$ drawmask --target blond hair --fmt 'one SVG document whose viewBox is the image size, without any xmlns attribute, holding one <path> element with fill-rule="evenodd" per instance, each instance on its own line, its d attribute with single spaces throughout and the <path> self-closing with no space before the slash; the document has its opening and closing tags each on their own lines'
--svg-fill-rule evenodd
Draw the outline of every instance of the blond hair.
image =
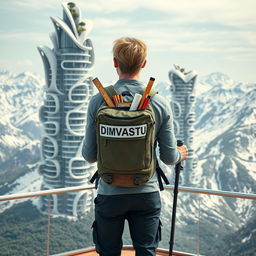
<svg viewBox="0 0 256 256">
<path fill-rule="evenodd" d="M 146 58 L 147 52 L 147 46 L 143 41 L 133 38 L 128 37 L 124 37 L 118 39 L 114 41 L 113 50 L 113 56 L 116 58 L 120 71 L 125 74 L 134 74 L 138 72 L 143 64 Z"/>
</svg>

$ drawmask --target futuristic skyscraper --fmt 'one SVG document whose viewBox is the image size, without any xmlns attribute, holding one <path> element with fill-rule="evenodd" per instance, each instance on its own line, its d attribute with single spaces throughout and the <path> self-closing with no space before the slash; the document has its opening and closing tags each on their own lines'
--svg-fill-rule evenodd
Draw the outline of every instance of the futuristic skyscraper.
<svg viewBox="0 0 256 256">
<path fill-rule="evenodd" d="M 45 83 L 46 81 L 44 103 L 40 110 L 40 119 L 44 128 L 44 135 L 42 139 L 41 156 L 42 161 L 39 167 L 39 171 L 43 177 L 43 189 L 49 189 L 58 188 L 88 184 L 88 179 L 91 175 L 91 171 L 94 167 L 85 161 L 81 154 L 82 141 L 84 136 L 88 103 L 93 93 L 93 86 L 88 72 L 92 67 L 94 63 L 94 52 L 91 40 L 87 36 L 89 29 L 89 21 L 81 19 L 81 12 L 74 2 L 62 3 L 63 11 L 63 19 L 56 17 L 51 17 L 55 30 L 50 36 L 53 46 L 53 50 L 46 46 L 38 47 L 38 49 L 43 61 L 45 73 Z M 62 214 L 76 216 L 84 212 L 87 207 L 86 203 L 91 203 L 92 192 L 76 192 L 72 193 L 54 195 L 52 199 L 52 212 L 56 214 Z M 46 199 L 43 199 L 43 211 L 46 207 Z"/>
<path fill-rule="evenodd" d="M 189 150 L 188 154 L 188 158 L 185 162 L 185 166 L 183 174 L 183 185 L 190 185 L 190 176 L 193 170 L 197 164 L 197 159 L 194 155 L 193 144 L 193 140 L 195 116 L 194 107 L 195 100 L 194 91 L 194 86 L 196 81 L 197 75 L 196 71 L 185 72 L 185 70 L 174 64 L 174 68 L 169 72 L 169 76 L 171 83 L 171 89 L 173 98 L 171 103 L 174 117 L 175 132 L 177 139 L 183 140 L 187 146 Z"/>
</svg>

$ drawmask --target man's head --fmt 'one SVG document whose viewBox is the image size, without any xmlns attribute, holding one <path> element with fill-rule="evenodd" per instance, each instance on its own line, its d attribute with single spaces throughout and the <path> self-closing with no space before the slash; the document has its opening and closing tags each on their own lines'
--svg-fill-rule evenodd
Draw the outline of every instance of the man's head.
<svg viewBox="0 0 256 256">
<path fill-rule="evenodd" d="M 142 41 L 134 38 L 125 37 L 123 38 L 117 39 L 114 43 L 113 47 L 114 65 L 120 76 L 120 71 L 122 73 L 121 74 L 130 75 L 130 76 L 138 74 L 140 71 L 142 67 L 143 69 L 146 63 L 147 48 L 146 44 Z"/>
</svg>

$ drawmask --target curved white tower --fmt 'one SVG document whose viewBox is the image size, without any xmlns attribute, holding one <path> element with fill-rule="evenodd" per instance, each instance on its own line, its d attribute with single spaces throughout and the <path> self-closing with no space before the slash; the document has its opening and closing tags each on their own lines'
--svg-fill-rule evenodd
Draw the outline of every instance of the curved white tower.
<svg viewBox="0 0 256 256">
<path fill-rule="evenodd" d="M 171 83 L 172 99 L 171 103 L 174 117 L 175 132 L 177 139 L 183 140 L 189 149 L 188 158 L 185 162 L 184 170 L 183 175 L 183 185 L 190 185 L 190 177 L 197 163 L 197 159 L 194 155 L 193 144 L 194 124 L 195 120 L 194 104 L 195 102 L 194 89 L 195 81 L 196 83 L 197 74 L 195 71 L 185 72 L 185 70 L 177 65 L 174 65 L 174 69 L 169 72 L 169 76 Z"/>
<path fill-rule="evenodd" d="M 91 40 L 87 36 L 90 29 L 89 25 L 89 21 L 81 19 L 81 12 L 74 2 L 62 3 L 63 11 L 63 19 L 56 17 L 50 17 L 56 30 L 50 35 L 54 48 L 52 49 L 46 46 L 38 47 L 38 49 L 43 61 L 45 73 L 45 95 L 44 104 L 40 110 L 40 119 L 43 125 L 45 134 L 42 140 L 41 157 L 42 161 L 39 167 L 39 171 L 43 176 L 43 188 L 49 189 L 83 185 L 88 184 L 88 180 L 94 167 L 85 161 L 81 154 L 82 140 L 84 136 L 88 103 L 93 93 L 93 88 L 89 72 L 94 63 L 94 52 Z M 86 191 L 55 195 L 53 199 L 52 213 L 76 216 L 84 212 L 92 202 L 92 192 Z M 46 201 L 43 201 L 43 211 L 46 207 Z"/>
</svg>

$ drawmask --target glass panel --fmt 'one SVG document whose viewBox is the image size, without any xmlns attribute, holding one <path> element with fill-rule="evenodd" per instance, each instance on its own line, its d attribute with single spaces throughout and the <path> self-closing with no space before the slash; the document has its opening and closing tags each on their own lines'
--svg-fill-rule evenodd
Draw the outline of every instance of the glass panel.
<svg viewBox="0 0 256 256">
<path fill-rule="evenodd" d="M 92 200 L 90 192 L 88 196 L 86 193 L 80 197 L 77 204 L 77 209 L 78 217 L 74 217 L 66 215 L 56 214 L 56 206 L 54 202 L 57 199 L 52 195 L 39 197 L 26 200 L 15 200 L 15 204 L 9 208 L 0 213 L 0 246 L 1 250 L 0 255 L 11 256 L 20 256 L 31 255 L 35 256 L 52 255 L 69 251 L 82 249 L 93 246 L 91 230 L 91 226 L 93 221 L 93 208 L 89 207 L 89 211 L 83 211 L 88 207 L 87 203 Z M 8 202 L 0 202 L 1 210 L 4 206 L 7 208 Z M 61 208 L 61 202 L 58 202 L 58 207 Z M 75 198 L 78 192 L 73 192 Z M 69 200 L 68 195 L 65 200 Z M 65 193 L 71 195 L 72 197 L 72 193 Z M 14 201 L 8 201 L 10 202 L 14 203 Z"/>
<path fill-rule="evenodd" d="M 174 251 L 178 251 L 192 253 L 198 255 L 216 256 L 217 255 L 256 255 L 256 248 L 253 242 L 253 235 L 255 232 L 255 211 L 256 205 L 255 200 L 245 199 L 239 199 L 212 195 L 196 194 L 179 192 L 176 213 Z M 171 225 L 173 196 L 173 191 L 164 191 L 162 194 L 162 214 L 161 218 L 163 223 L 162 240 L 160 243 L 160 248 L 169 248 Z M 249 251 L 246 254 L 241 253 L 245 250 Z M 229 250 L 232 254 L 226 254 Z M 248 245 L 244 244 L 248 241 Z"/>
</svg>

